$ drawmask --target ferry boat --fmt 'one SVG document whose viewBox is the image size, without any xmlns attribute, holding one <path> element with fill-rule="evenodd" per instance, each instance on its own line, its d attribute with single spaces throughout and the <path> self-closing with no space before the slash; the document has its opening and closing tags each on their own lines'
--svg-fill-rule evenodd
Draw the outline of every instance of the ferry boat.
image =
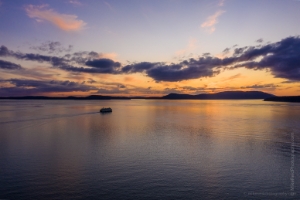
<svg viewBox="0 0 300 200">
<path fill-rule="evenodd" d="M 103 113 L 108 112 L 112 112 L 112 110 L 109 106 L 108 108 L 104 108 L 100 109 L 100 112 Z"/>
</svg>

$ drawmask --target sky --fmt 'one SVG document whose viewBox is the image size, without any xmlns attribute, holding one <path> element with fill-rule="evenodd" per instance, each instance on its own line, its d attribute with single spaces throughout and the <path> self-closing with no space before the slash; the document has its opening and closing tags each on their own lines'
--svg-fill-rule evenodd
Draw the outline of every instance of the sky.
<svg viewBox="0 0 300 200">
<path fill-rule="evenodd" d="M 99 95 L 124 96 L 161 96 L 171 93 L 199 94 L 227 91 L 261 91 L 280 96 L 300 95 L 300 0 L 122 0 L 13 0 L 0 0 L 0 96 L 78 96 Z"/>
</svg>

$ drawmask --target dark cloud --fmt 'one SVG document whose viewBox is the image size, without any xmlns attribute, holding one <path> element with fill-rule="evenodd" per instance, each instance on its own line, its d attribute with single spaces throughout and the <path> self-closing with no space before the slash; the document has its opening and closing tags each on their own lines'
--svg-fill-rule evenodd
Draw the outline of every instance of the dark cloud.
<svg viewBox="0 0 300 200">
<path fill-rule="evenodd" d="M 7 57 L 5 56 L 10 56 L 14 53 L 10 51 L 7 47 L 2 45 L 0 48 L 0 56 Z"/>
<path fill-rule="evenodd" d="M 219 73 L 219 69 L 231 65 L 235 65 L 231 69 L 243 67 L 250 69 L 255 69 L 257 70 L 266 69 L 270 70 L 275 77 L 288 79 L 289 80 L 293 80 L 300 81 L 300 39 L 298 35 L 297 37 L 289 37 L 275 43 L 272 43 L 258 47 L 249 47 L 235 48 L 233 57 L 228 57 L 221 59 L 209 56 L 186 60 L 178 64 L 168 65 L 159 65 L 156 63 L 151 67 L 146 70 L 144 70 L 147 75 L 158 81 L 178 81 L 203 77 L 210 77 Z"/>
<path fill-rule="evenodd" d="M 87 92 L 93 90 L 97 90 L 98 88 L 91 86 L 85 85 L 70 81 L 53 81 L 55 80 L 49 81 L 34 80 L 14 79 L 10 79 L 8 80 L 1 80 L 1 82 L 8 82 L 14 85 L 14 87 L 1 87 L 0 90 L 0 96 L 13 96 L 34 95 L 40 95 L 51 92 L 72 92 L 76 91 Z"/>
<path fill-rule="evenodd" d="M 223 50 L 223 54 L 228 54 L 230 50 L 230 48 L 226 48 Z"/>
<path fill-rule="evenodd" d="M 93 78 L 89 78 L 89 81 L 86 81 L 91 84 L 98 82 L 92 79 Z"/>
<path fill-rule="evenodd" d="M 47 41 L 38 46 L 33 46 L 29 48 L 36 50 L 40 52 L 45 52 L 50 54 L 54 53 L 58 54 L 59 53 L 66 52 L 70 52 L 74 46 L 70 45 L 67 47 L 63 47 L 61 43 L 56 41 Z"/>
<path fill-rule="evenodd" d="M 101 56 L 96 52 L 92 51 L 88 52 L 90 51 L 79 51 L 81 52 L 76 52 L 72 54 L 66 54 L 65 57 L 66 58 L 70 61 L 78 64 L 83 65 L 88 61 L 92 59 L 97 59 Z"/>
<path fill-rule="evenodd" d="M 300 37 L 288 37 L 278 42 L 269 44 L 261 47 L 262 48 L 250 48 L 241 55 L 239 59 L 241 61 L 247 61 L 247 62 L 235 65 L 234 68 L 243 67 L 250 69 L 269 69 L 274 76 L 278 78 L 284 78 L 289 80 L 300 81 Z M 258 61 L 253 61 L 253 59 L 257 58 L 261 55 L 262 59 Z"/>
<path fill-rule="evenodd" d="M 121 63 L 113 61 L 114 60 L 104 58 L 89 60 L 85 60 L 85 58 L 79 61 L 77 60 L 80 63 L 84 61 L 85 63 L 84 62 L 85 67 L 78 67 L 71 65 L 66 62 L 62 62 L 58 67 L 61 69 L 72 72 L 76 72 L 95 73 L 101 73 L 116 74 L 120 73 Z"/>
<path fill-rule="evenodd" d="M 254 85 L 239 87 L 242 89 L 258 89 L 271 88 L 275 88 L 280 86 L 273 84 L 264 84 L 260 85 L 258 84 L 254 84 Z"/>
<path fill-rule="evenodd" d="M 209 53 L 203 53 L 202 56 L 205 57 L 212 55 Z"/>
<path fill-rule="evenodd" d="M 245 56 L 252 58 L 256 55 L 243 55 L 239 56 L 227 57 L 222 59 L 206 55 L 205 57 L 201 57 L 197 59 L 192 58 L 181 62 L 177 64 L 153 63 L 146 62 L 136 63 L 122 67 L 122 72 L 129 73 L 143 72 L 143 73 L 157 81 L 168 81 L 172 82 L 184 80 L 193 79 L 204 77 L 211 77 L 219 73 L 221 68 L 225 68 L 227 66 L 246 59 Z M 241 53 L 245 49 L 249 47 L 246 47 L 241 50 L 236 50 Z"/>
<path fill-rule="evenodd" d="M 221 59 L 208 56 L 206 57 L 202 57 L 198 59 L 193 59 L 185 60 L 180 63 L 176 64 L 154 63 L 144 62 L 128 65 L 122 68 L 122 71 L 127 73 L 144 72 L 148 76 L 152 78 L 157 81 L 167 81 L 174 82 L 183 80 L 194 79 L 202 77 L 211 77 L 219 73 L 218 67 L 220 67 L 223 65 L 227 65 L 234 62 L 235 58 L 229 58 Z"/>
<path fill-rule="evenodd" d="M 181 89 L 185 90 L 196 91 L 200 89 L 197 87 L 188 86 L 184 86 L 182 87 L 181 88 Z"/>
<path fill-rule="evenodd" d="M 210 77 L 218 73 L 218 71 L 214 71 L 211 67 L 195 65 L 182 65 L 175 64 L 171 65 L 158 66 L 154 68 L 152 68 L 146 71 L 146 74 L 154 79 L 154 80 L 159 81 L 168 81 L 172 82 L 184 80 L 193 79 L 203 77 Z"/>
<path fill-rule="evenodd" d="M 71 65 L 65 64 L 63 64 L 59 66 L 59 68 L 65 70 L 65 71 L 74 72 L 80 73 L 81 72 L 94 74 L 92 73 L 97 73 L 104 74 L 102 73 L 114 74 L 118 74 L 121 72 L 117 71 L 118 66 L 117 68 L 116 66 L 118 65 L 106 66 L 102 66 L 102 69 L 101 66 L 95 67 L 76 67 Z"/>
<path fill-rule="evenodd" d="M 15 52 L 10 50 L 5 46 L 2 45 L 0 48 L 0 56 L 5 57 L 13 57 L 17 59 L 24 60 L 34 61 L 39 62 L 47 62 L 53 65 L 54 66 L 58 66 L 63 63 L 66 62 L 67 62 L 67 60 L 63 58 L 55 56 L 47 56 L 38 54 L 34 54 L 30 53 L 26 54 L 19 52 Z"/>
<path fill-rule="evenodd" d="M 196 87 L 188 86 L 184 86 L 180 88 L 183 90 L 187 90 L 190 94 L 190 92 L 194 92 L 193 93 L 206 91 L 208 89 L 205 87 Z"/>
<path fill-rule="evenodd" d="M 17 59 L 24 60 L 34 61 L 42 63 L 42 62 L 46 62 L 51 64 L 52 66 L 57 67 L 68 65 L 68 63 L 84 64 L 90 60 L 99 57 L 99 54 L 93 51 L 89 52 L 88 51 L 76 52 L 72 54 L 66 54 L 66 55 L 62 57 L 56 56 L 50 56 L 38 54 L 28 53 L 15 52 L 10 50 L 5 46 L 2 45 L 0 48 L 0 56 L 5 57 L 13 57 Z"/>
<path fill-rule="evenodd" d="M 142 72 L 146 70 L 148 70 L 157 66 L 162 65 L 164 64 L 162 63 L 156 63 L 146 62 L 142 62 L 140 63 L 136 63 L 129 65 L 126 66 L 122 68 L 122 71 L 126 73 L 131 73 Z"/>
<path fill-rule="evenodd" d="M 2 60 L 0 60 L 0 69 L 16 70 L 22 69 L 22 67 L 20 65 L 10 62 Z"/>
<path fill-rule="evenodd" d="M 263 41 L 263 39 L 261 38 L 255 41 L 258 43 L 262 43 Z"/>
<path fill-rule="evenodd" d="M 177 64 L 168 64 L 170 65 L 163 63 L 153 63 L 145 62 L 128 65 L 122 68 L 122 71 L 128 73 L 143 72 L 150 77 L 157 81 L 168 81 L 172 82 L 190 79 L 202 77 L 205 77 L 212 76 L 218 72 L 211 69 L 213 68 L 210 66 L 201 65 L 201 63 L 197 63 L 192 59 L 181 62 L 181 63 Z"/>
<path fill-rule="evenodd" d="M 103 59 L 98 59 L 90 60 L 85 63 L 85 65 L 90 67 L 95 68 L 97 69 L 98 73 L 115 73 L 121 66 L 122 65 L 118 62 L 114 62 L 114 61 L 110 59 L 102 58 Z"/>
<path fill-rule="evenodd" d="M 100 84 L 113 88 L 117 89 L 118 88 L 126 88 L 126 86 L 124 84 L 116 82 L 99 82 Z"/>
<path fill-rule="evenodd" d="M 238 78 L 242 77 L 243 76 L 239 73 L 237 74 L 236 74 L 227 78 L 223 79 L 223 81 L 226 81 Z"/>
<path fill-rule="evenodd" d="M 291 80 L 287 81 L 283 81 L 280 83 L 287 84 L 294 83 L 298 83 L 300 81 L 296 81 Z"/>
<path fill-rule="evenodd" d="M 233 56 L 238 56 L 242 54 L 248 47 L 242 47 L 240 48 L 235 48 L 234 51 Z"/>
<path fill-rule="evenodd" d="M 272 49 L 272 45 L 268 45 L 264 46 L 260 47 L 262 48 L 251 47 L 245 48 L 240 48 L 238 49 L 242 49 L 240 53 L 238 61 L 242 62 L 243 61 L 250 61 L 255 59 L 259 57 L 260 56 L 264 56 L 269 53 Z M 239 54 L 234 54 L 237 55 Z"/>
<path fill-rule="evenodd" d="M 16 52 L 10 51 L 6 46 L 0 46 L 0 56 L 6 57 L 8 56 L 13 57 L 17 59 L 24 60 L 34 61 L 42 63 L 45 62 L 50 64 L 55 67 L 68 71 L 74 72 L 97 73 L 109 73 L 116 74 L 121 66 L 120 62 L 115 62 L 112 60 L 104 58 L 98 59 L 90 59 L 99 57 L 98 53 L 92 51 L 90 52 L 84 51 L 80 52 L 76 52 L 72 54 L 68 54 L 63 57 L 53 56 L 49 56 L 29 53 L 25 54 L 20 52 Z M 71 64 L 73 63 L 86 66 L 88 67 L 77 67 Z"/>
<path fill-rule="evenodd" d="M 15 53 L 14 56 L 15 58 L 25 60 L 34 61 L 42 63 L 43 62 L 47 62 L 51 64 L 52 66 L 56 67 L 61 65 L 68 61 L 63 58 L 55 56 L 48 56 L 37 54 L 29 54 Z"/>
<path fill-rule="evenodd" d="M 192 58 L 188 60 L 183 61 L 181 64 L 183 64 L 187 66 L 196 66 L 202 68 L 212 68 L 216 67 L 221 68 L 219 67 L 226 66 L 232 64 L 237 61 L 237 58 L 235 57 L 227 57 L 223 59 L 221 59 L 216 57 L 212 57 L 208 56 L 210 57 L 201 57 L 197 59 Z"/>
</svg>

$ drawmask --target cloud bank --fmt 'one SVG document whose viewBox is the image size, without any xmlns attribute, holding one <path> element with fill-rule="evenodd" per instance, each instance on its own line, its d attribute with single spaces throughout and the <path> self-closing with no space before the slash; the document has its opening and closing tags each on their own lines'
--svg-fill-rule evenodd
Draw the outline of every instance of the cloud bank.
<svg viewBox="0 0 300 200">
<path fill-rule="evenodd" d="M 297 37 L 289 37 L 282 40 L 278 42 L 262 46 L 259 48 L 249 47 L 241 53 L 239 57 L 238 57 L 240 61 L 247 61 L 236 65 L 232 68 L 246 67 L 244 68 L 258 70 L 265 69 L 269 69 L 274 76 L 278 78 L 284 78 L 289 80 L 300 81 L 300 40 L 299 36 Z M 261 55 L 262 59 L 258 61 L 254 61 L 254 59 L 260 57 Z"/>
<path fill-rule="evenodd" d="M 87 51 L 77 52 L 59 57 L 60 56 L 49 56 L 38 54 L 15 52 L 4 46 L 0 46 L 0 57 L 13 57 L 20 60 L 26 60 L 49 63 L 52 67 L 61 69 L 66 71 L 79 73 L 102 74 L 121 74 L 142 73 L 156 81 L 166 81 L 171 82 L 215 76 L 223 70 L 230 70 L 244 67 L 248 69 L 259 70 L 269 70 L 276 78 L 283 78 L 292 81 L 300 81 L 300 40 L 299 36 L 285 38 L 278 42 L 257 46 L 248 46 L 233 49 L 233 55 L 228 57 L 222 58 L 214 57 L 209 54 L 205 54 L 196 59 L 192 58 L 184 60 L 178 63 L 173 63 L 169 64 L 162 62 L 145 62 L 133 63 L 126 65 L 122 65 L 121 63 L 108 58 L 101 58 L 101 54 L 91 51 Z M 20 69 L 21 66 L 7 61 L 2 61 L 1 69 Z"/>
<path fill-rule="evenodd" d="M 0 82 L 5 82 L 14 85 L 14 87 L 1 87 L 0 90 L 0 96 L 13 96 L 18 95 L 16 96 L 33 95 L 42 95 L 46 93 L 68 92 L 85 92 L 93 90 L 97 90 L 98 88 L 91 86 L 89 86 L 70 81 L 57 81 L 51 80 L 53 81 L 34 80 L 14 79 L 11 79 L 7 80 L 0 80 Z"/>
<path fill-rule="evenodd" d="M 22 67 L 20 65 L 6 61 L 2 60 L 0 60 L 0 69 L 16 70 L 22 69 Z"/>
</svg>

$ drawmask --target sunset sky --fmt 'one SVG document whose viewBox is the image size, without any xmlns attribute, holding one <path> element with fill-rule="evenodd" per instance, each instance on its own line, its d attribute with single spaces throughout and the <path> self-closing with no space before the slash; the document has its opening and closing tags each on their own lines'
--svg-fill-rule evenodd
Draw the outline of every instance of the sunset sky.
<svg viewBox="0 0 300 200">
<path fill-rule="evenodd" d="M 121 0 L 12 0 L 0 0 L 0 96 L 13 96 L 36 95 L 59 96 L 115 95 L 120 96 L 161 96 L 172 92 L 194 94 L 239 90 L 244 91 L 262 91 L 278 95 L 300 95 L 300 0 Z"/>
</svg>

